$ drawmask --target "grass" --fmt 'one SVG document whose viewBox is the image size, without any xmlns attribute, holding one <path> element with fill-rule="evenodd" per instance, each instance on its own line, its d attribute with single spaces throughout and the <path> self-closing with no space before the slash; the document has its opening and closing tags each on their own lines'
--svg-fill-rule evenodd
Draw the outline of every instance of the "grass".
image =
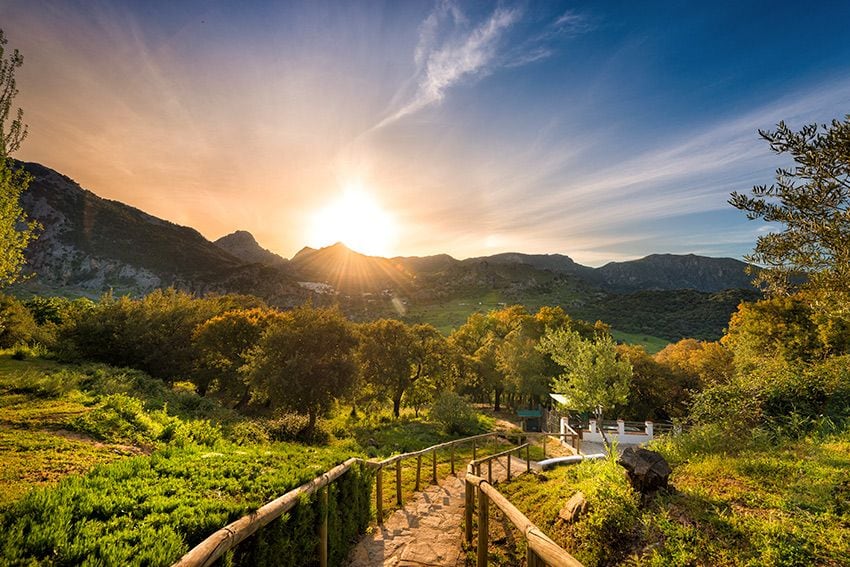
<svg viewBox="0 0 850 567">
<path fill-rule="evenodd" d="M 471 314 L 478 312 L 486 313 L 507 306 L 506 301 L 498 290 L 490 290 L 485 292 L 473 293 L 463 297 L 448 299 L 436 302 L 418 303 L 412 307 L 406 318 L 411 321 L 430 323 L 442 333 L 448 335 L 454 330 L 463 325 Z"/>
<path fill-rule="evenodd" d="M 648 354 L 654 354 L 658 352 L 671 343 L 665 339 L 649 335 L 623 332 L 613 328 L 611 333 L 614 339 L 619 342 L 643 346 Z"/>
<path fill-rule="evenodd" d="M 416 418 L 407 409 L 398 421 L 381 412 L 352 419 L 348 408 L 341 408 L 321 425 L 332 434 L 329 443 L 320 446 L 264 442 L 263 419 L 249 421 L 181 387 L 170 388 L 141 372 L 98 365 L 71 366 L 36 358 L 13 360 L 10 352 L 0 353 L 0 527 L 6 535 L 0 546 L 0 564 L 125 564 L 168 565 L 213 531 L 354 455 L 382 457 L 419 449 L 451 439 L 437 424 Z M 315 548 L 318 503 L 309 498 L 286 517 L 270 525 L 239 548 L 227 561 L 235 565 L 306 564 L 312 558 L 302 550 Z M 332 563 L 341 562 L 353 538 L 364 530 L 375 511 L 372 472 L 346 474 L 332 489 L 329 512 L 337 524 L 331 544 Z M 405 501 L 412 495 L 415 479 L 414 460 L 403 464 L 403 490 Z M 387 473 L 384 480 L 385 514 L 392 512 L 395 497 L 394 474 Z M 440 479 L 450 472 L 449 453 L 439 453 L 438 472 Z M 471 449 L 456 452 L 456 465 L 461 468 L 471 457 Z M 479 418 L 478 432 L 493 428 L 493 418 Z M 430 460 L 423 462 L 422 487 L 430 480 Z"/>
<path fill-rule="evenodd" d="M 663 441 L 655 445 L 673 465 L 672 491 L 659 494 L 641 507 L 625 481 L 622 470 L 611 462 L 589 463 L 556 469 L 541 475 L 523 475 L 510 483 L 499 485 L 499 490 L 553 539 L 589 567 L 600 565 L 657 566 L 846 566 L 850 562 L 850 432 L 829 437 L 786 442 L 776 445 L 757 443 L 731 453 L 682 451 L 689 441 Z M 519 534 L 506 535 L 498 520 L 490 539 L 503 542 L 491 548 L 491 564 L 520 565 L 525 551 Z M 578 489 L 585 493 L 591 512 L 574 524 L 567 524 L 557 516 L 561 508 Z"/>
</svg>

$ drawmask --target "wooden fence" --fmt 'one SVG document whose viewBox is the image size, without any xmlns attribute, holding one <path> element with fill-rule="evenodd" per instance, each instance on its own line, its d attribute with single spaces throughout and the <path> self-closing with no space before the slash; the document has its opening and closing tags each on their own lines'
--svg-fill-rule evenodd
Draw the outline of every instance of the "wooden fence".
<svg viewBox="0 0 850 567">
<path fill-rule="evenodd" d="M 415 492 L 420 490 L 423 462 L 430 454 L 431 482 L 437 483 L 437 469 L 438 451 L 450 451 L 451 475 L 456 473 L 456 448 L 460 445 L 472 445 L 473 460 L 468 466 L 467 479 L 472 471 L 477 471 L 480 476 L 481 464 L 488 464 L 488 478 L 492 481 L 492 460 L 507 455 L 508 465 L 508 481 L 510 477 L 511 454 L 525 449 L 527 468 L 530 471 L 529 442 L 478 460 L 478 450 L 492 438 L 493 452 L 497 449 L 500 437 L 507 438 L 516 437 L 520 439 L 544 436 L 543 450 L 545 459 L 545 440 L 547 436 L 559 437 L 571 437 L 574 447 L 578 441 L 575 432 L 566 434 L 526 432 L 491 432 L 442 443 L 417 451 L 400 454 L 380 461 L 368 461 L 357 458 L 351 458 L 310 481 L 290 491 L 253 512 L 218 530 L 184 555 L 173 567 L 208 567 L 230 550 L 260 529 L 295 507 L 301 497 L 321 491 L 319 496 L 323 509 L 327 511 L 328 485 L 349 471 L 354 464 L 376 469 L 375 485 L 377 520 L 379 525 L 383 525 L 383 470 L 394 465 L 396 494 L 396 501 L 399 506 L 403 505 L 402 482 L 402 461 L 416 458 Z M 327 567 L 328 553 L 328 532 L 327 513 L 321 517 L 319 529 L 319 563 L 321 567 Z M 534 538 L 536 549 L 549 548 L 556 545 L 538 530 L 534 532 L 530 537 Z M 480 488 L 483 499 L 489 493 L 497 494 L 494 504 L 499 497 L 512 508 L 516 515 L 508 517 L 525 518 L 487 482 L 485 488 Z M 471 525 L 469 521 L 471 506 L 467 505 L 467 534 L 471 534 Z M 577 566 L 579 562 L 550 564 Z M 544 559 L 550 556 L 544 551 L 539 554 Z M 471 492 L 467 483 L 467 504 Z M 480 480 L 478 476 L 471 477 Z"/>
<path fill-rule="evenodd" d="M 548 537 L 500 493 L 488 480 L 473 474 L 473 465 L 469 464 L 465 480 L 465 540 L 471 544 L 473 537 L 473 518 L 475 510 L 476 492 L 478 496 L 478 513 L 477 566 L 484 567 L 488 566 L 489 524 L 489 508 L 491 503 L 498 507 L 523 536 L 527 545 L 527 566 L 532 567 L 547 565 L 555 567 L 583 567 L 582 564 Z"/>
</svg>

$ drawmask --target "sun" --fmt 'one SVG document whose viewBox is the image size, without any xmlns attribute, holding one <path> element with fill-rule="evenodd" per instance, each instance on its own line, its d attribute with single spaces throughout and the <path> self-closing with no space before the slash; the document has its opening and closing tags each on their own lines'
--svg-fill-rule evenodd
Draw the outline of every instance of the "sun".
<svg viewBox="0 0 850 567">
<path fill-rule="evenodd" d="M 388 255 L 395 241 L 396 233 L 396 225 L 392 215 L 386 211 L 372 194 L 362 188 L 359 184 L 350 183 L 337 199 L 314 214 L 311 222 L 309 242 L 311 246 L 319 247 L 341 242 L 353 250 L 370 255 Z"/>
</svg>

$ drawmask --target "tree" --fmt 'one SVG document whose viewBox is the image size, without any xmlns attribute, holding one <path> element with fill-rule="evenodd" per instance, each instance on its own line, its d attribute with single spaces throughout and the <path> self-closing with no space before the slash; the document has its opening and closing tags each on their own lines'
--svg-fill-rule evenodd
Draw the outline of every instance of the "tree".
<svg viewBox="0 0 850 567">
<path fill-rule="evenodd" d="M 0 287 L 4 287 L 19 280 L 21 268 L 25 262 L 24 251 L 31 240 L 35 238 L 36 223 L 28 219 L 20 204 L 20 196 L 30 183 L 30 176 L 20 167 L 16 167 L 10 156 L 19 148 L 27 134 L 27 128 L 23 121 L 23 111 L 19 108 L 13 114 L 13 101 L 18 92 L 16 85 L 15 72 L 23 63 L 23 57 L 16 48 L 8 57 L 6 51 L 7 38 L 0 29 Z"/>
<path fill-rule="evenodd" d="M 565 395 L 573 408 L 594 413 L 600 425 L 604 410 L 625 404 L 629 397 L 632 366 L 628 361 L 618 357 L 615 341 L 609 336 L 601 336 L 595 340 L 583 339 L 577 332 L 563 328 L 548 331 L 541 340 L 539 349 L 549 354 L 565 371 L 553 381 L 553 389 L 557 392 Z M 600 428 L 604 439 L 607 445 L 604 429 Z"/>
<path fill-rule="evenodd" d="M 193 380 L 200 395 L 205 396 L 210 386 L 224 399 L 233 401 L 232 405 L 237 408 L 244 408 L 250 400 L 250 391 L 245 374 L 250 350 L 258 344 L 262 335 L 272 322 L 282 316 L 278 311 L 256 308 L 254 309 L 229 311 L 205 321 L 195 329 L 192 339 L 198 356 L 197 367 L 193 375 Z"/>
<path fill-rule="evenodd" d="M 420 381 L 434 378 L 443 371 L 445 340 L 434 327 L 427 325 L 409 326 L 399 321 L 391 319 L 381 319 L 361 326 L 361 334 L 358 357 L 364 379 L 374 387 L 376 392 L 381 392 L 393 402 L 393 415 L 399 418 L 402 399 L 411 388 Z M 428 388 L 421 387 L 416 390 L 416 405 L 420 406 L 427 402 L 421 398 L 427 394 Z"/>
<path fill-rule="evenodd" d="M 337 309 L 314 309 L 308 305 L 285 313 L 273 321 L 249 356 L 248 377 L 256 398 L 269 402 L 272 406 L 307 414 L 309 419 L 307 432 L 314 431 L 317 418 L 331 407 L 335 400 L 346 395 L 353 384 L 356 374 L 354 351 L 358 342 L 352 326 Z"/>
<path fill-rule="evenodd" d="M 830 309 L 837 309 L 846 314 L 850 308 L 848 297 L 850 293 L 850 114 L 843 121 L 833 120 L 830 126 L 813 124 L 805 126 L 798 132 L 793 131 L 783 121 L 778 124 L 776 131 L 758 131 L 774 153 L 791 155 L 796 165 L 792 168 L 777 168 L 775 184 L 755 186 L 751 195 L 733 193 L 729 202 L 735 207 L 746 212 L 748 217 L 782 225 L 781 231 L 760 235 L 754 251 L 746 260 L 765 266 L 756 279 L 773 295 L 789 295 L 801 286 L 812 293 L 814 299 Z"/>
</svg>

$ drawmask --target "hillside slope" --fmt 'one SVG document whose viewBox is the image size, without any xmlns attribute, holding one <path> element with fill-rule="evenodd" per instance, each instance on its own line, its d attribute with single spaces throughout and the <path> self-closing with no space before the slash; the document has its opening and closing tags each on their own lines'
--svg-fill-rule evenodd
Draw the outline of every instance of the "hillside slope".
<svg viewBox="0 0 850 567">
<path fill-rule="evenodd" d="M 119 202 L 100 198 L 60 173 L 35 163 L 21 164 L 32 176 L 30 187 L 22 196 L 22 204 L 28 215 L 41 223 L 44 229 L 27 250 L 27 270 L 35 276 L 22 286 L 29 290 L 90 295 L 95 296 L 110 290 L 122 293 L 143 294 L 158 288 L 172 286 L 196 293 L 219 292 L 254 293 L 285 305 L 298 303 L 308 296 L 283 269 L 260 265 L 250 265 L 206 239 L 194 229 L 171 223 Z"/>
</svg>

